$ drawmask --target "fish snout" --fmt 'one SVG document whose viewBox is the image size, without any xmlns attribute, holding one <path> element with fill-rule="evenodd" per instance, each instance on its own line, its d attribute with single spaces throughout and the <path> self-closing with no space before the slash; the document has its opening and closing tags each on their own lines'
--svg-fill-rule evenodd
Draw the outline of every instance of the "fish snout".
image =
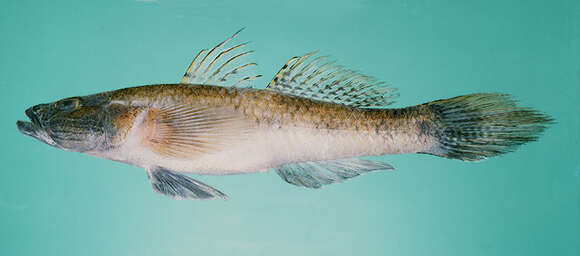
<svg viewBox="0 0 580 256">
<path fill-rule="evenodd" d="M 39 116 L 40 116 L 42 110 L 42 106 L 40 105 L 36 105 L 25 110 L 25 115 L 31 120 L 29 121 L 31 122 L 18 120 L 16 124 L 19 131 L 24 134 L 28 136 L 35 137 L 37 137 L 39 129 L 42 127 L 41 124 Z"/>
<path fill-rule="evenodd" d="M 17 127 L 20 132 L 28 136 L 30 136 L 34 137 L 35 133 L 36 135 L 36 130 L 31 122 L 27 122 L 18 120 L 17 123 Z"/>
</svg>

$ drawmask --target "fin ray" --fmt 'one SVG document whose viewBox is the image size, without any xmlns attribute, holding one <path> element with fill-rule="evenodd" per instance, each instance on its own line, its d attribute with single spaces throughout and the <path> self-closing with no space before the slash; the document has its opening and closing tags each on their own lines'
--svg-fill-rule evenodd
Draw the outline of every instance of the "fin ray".
<svg viewBox="0 0 580 256">
<path fill-rule="evenodd" d="M 314 51 L 299 57 L 292 57 L 279 71 L 268 85 L 266 89 L 300 97 L 305 97 L 327 102 L 349 105 L 355 107 L 383 107 L 394 103 L 394 98 L 399 97 L 394 88 L 390 88 L 383 82 L 378 81 L 372 77 L 361 74 L 353 70 L 346 69 L 332 61 L 325 62 L 328 56 L 313 57 L 318 51 Z"/>
<path fill-rule="evenodd" d="M 436 140 L 435 144 L 425 149 L 423 153 L 467 161 L 477 161 L 514 151 L 521 145 L 536 140 L 554 121 L 552 117 L 528 107 L 517 106 L 516 101 L 512 96 L 506 94 L 488 93 L 477 93 L 432 102 L 418 105 L 432 113 L 431 136 Z"/>
<path fill-rule="evenodd" d="M 150 109 L 147 118 L 144 122 L 144 128 L 147 134 L 143 140 L 143 144 L 159 154 L 165 156 L 184 159 L 191 159 L 201 154 L 215 152 L 222 150 L 246 138 L 250 130 L 250 123 L 239 113 L 230 108 L 224 107 L 213 107 L 203 106 L 181 105 L 180 104 L 163 107 Z"/>
<path fill-rule="evenodd" d="M 164 169 L 158 168 L 158 169 L 147 170 L 150 182 L 154 191 L 160 193 L 177 200 L 188 199 L 209 199 L 218 198 L 227 199 L 226 195 L 220 191 L 208 185 L 182 174 Z"/>
<path fill-rule="evenodd" d="M 289 183 L 298 186 L 310 188 L 319 188 L 325 185 L 344 181 L 351 178 L 358 176 L 363 173 L 378 170 L 390 170 L 394 169 L 392 166 L 386 163 L 356 158 L 348 158 L 346 159 L 342 159 L 319 161 L 301 162 L 282 165 L 275 168 L 276 173 L 284 180 Z"/>
<path fill-rule="evenodd" d="M 251 50 L 243 50 L 244 47 L 247 46 L 248 42 L 238 44 L 228 48 L 225 48 L 227 44 L 235 38 L 243 29 L 241 29 L 210 49 L 203 49 L 196 55 L 186 71 L 180 82 L 183 84 L 207 84 L 223 86 L 236 86 L 242 83 L 254 80 L 247 77 L 260 77 L 260 75 L 255 75 L 253 71 L 247 68 L 258 65 L 253 62 L 247 62 L 241 59 L 254 52 Z M 224 69 L 233 65 L 233 69 L 229 72 L 225 72 Z"/>
</svg>

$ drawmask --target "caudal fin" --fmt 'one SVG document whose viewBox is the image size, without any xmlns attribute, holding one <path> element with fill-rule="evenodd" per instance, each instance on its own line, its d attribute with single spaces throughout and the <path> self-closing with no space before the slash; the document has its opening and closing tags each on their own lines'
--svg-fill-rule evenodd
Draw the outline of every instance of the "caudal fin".
<svg viewBox="0 0 580 256">
<path fill-rule="evenodd" d="M 426 153 L 454 159 L 458 159 L 466 161 L 476 161 L 514 151 L 520 145 L 537 140 L 539 136 L 553 121 L 551 117 L 530 108 L 516 106 L 516 101 L 508 94 L 480 93 L 461 96 L 427 103 L 423 105 L 428 108 L 433 115 L 433 123 L 435 127 L 432 132 L 436 142 Z"/>
</svg>

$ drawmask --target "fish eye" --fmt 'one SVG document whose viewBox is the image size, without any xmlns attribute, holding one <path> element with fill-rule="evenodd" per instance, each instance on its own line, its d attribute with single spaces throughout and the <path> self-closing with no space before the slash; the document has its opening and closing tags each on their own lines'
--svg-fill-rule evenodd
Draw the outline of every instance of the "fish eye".
<svg viewBox="0 0 580 256">
<path fill-rule="evenodd" d="M 80 105 L 80 101 L 78 99 L 74 98 L 68 98 L 70 99 L 66 99 L 59 101 L 57 105 L 59 109 L 64 111 L 69 110 L 76 108 Z"/>
</svg>

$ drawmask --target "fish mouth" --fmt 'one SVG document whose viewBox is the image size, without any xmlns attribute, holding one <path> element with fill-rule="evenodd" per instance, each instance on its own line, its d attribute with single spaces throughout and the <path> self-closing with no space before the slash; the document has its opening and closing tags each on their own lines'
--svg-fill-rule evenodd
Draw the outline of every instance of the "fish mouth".
<svg viewBox="0 0 580 256">
<path fill-rule="evenodd" d="M 31 120 L 29 121 L 31 122 L 18 120 L 16 124 L 19 131 L 25 135 L 30 136 L 35 138 L 37 137 L 37 133 L 41 126 L 40 127 L 40 122 L 36 114 L 35 115 L 31 107 L 25 111 L 26 116 Z"/>
</svg>

